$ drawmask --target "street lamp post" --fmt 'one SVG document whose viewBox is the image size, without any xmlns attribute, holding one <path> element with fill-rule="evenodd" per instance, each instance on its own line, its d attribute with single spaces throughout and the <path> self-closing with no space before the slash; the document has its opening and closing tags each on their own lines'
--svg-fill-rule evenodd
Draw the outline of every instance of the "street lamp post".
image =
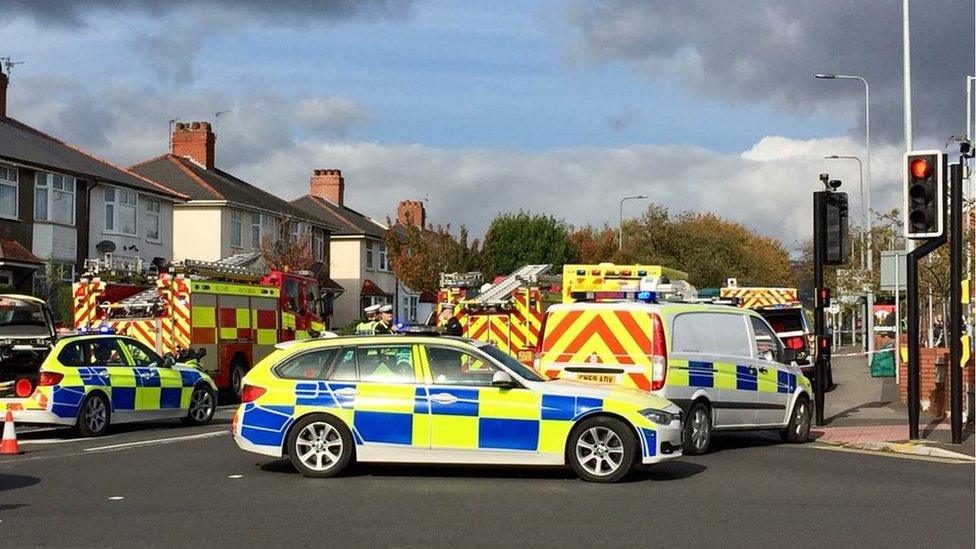
<svg viewBox="0 0 976 549">
<path fill-rule="evenodd" d="M 855 75 L 827 74 L 819 73 L 814 76 L 818 79 L 839 79 L 858 80 L 864 85 L 865 93 L 865 146 L 867 179 L 865 201 L 868 213 L 867 218 L 867 269 L 869 273 L 873 273 L 872 232 L 871 201 L 871 188 L 872 184 L 871 171 L 870 130 L 870 94 L 868 82 L 863 77 Z M 869 284 L 867 291 L 867 310 L 868 351 L 871 356 L 875 349 L 874 340 L 874 315 L 873 311 L 874 299 L 873 284 Z"/>
<path fill-rule="evenodd" d="M 622 227 L 623 205 L 625 201 L 630 200 L 643 199 L 647 199 L 649 195 L 635 195 L 625 197 L 620 200 L 618 227 L 619 239 L 618 250 L 622 251 L 623 235 L 622 231 Z"/>
</svg>

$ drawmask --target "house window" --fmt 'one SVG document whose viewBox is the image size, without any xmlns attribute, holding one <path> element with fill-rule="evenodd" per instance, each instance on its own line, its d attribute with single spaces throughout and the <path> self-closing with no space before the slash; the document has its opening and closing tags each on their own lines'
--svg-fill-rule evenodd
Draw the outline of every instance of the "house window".
<svg viewBox="0 0 976 549">
<path fill-rule="evenodd" d="M 366 270 L 373 270 L 374 259 L 373 256 L 373 243 L 367 240 L 366 245 Z"/>
<path fill-rule="evenodd" d="M 302 236 L 309 234 L 311 230 L 311 226 L 306 223 L 296 221 L 291 223 L 291 241 L 296 243 L 300 240 Z"/>
<path fill-rule="evenodd" d="M 230 245 L 233 247 L 242 247 L 242 230 L 243 214 L 239 211 L 234 210 L 230 212 Z"/>
<path fill-rule="evenodd" d="M 258 249 L 261 245 L 261 213 L 251 213 L 251 246 Z"/>
<path fill-rule="evenodd" d="M 385 243 L 379 243 L 379 271 L 388 271 L 387 256 L 387 248 Z"/>
<path fill-rule="evenodd" d="M 0 217 L 17 219 L 19 214 L 18 207 L 18 172 L 16 168 L 2 165 L 0 165 Z"/>
<path fill-rule="evenodd" d="M 277 222 L 274 217 L 267 214 L 261 214 L 261 231 L 262 241 L 264 238 L 268 238 L 273 242 L 278 241 Z"/>
<path fill-rule="evenodd" d="M 35 220 L 47 221 L 69 225 L 75 225 L 75 201 L 76 181 L 74 177 L 54 173 L 39 172 L 35 173 Z"/>
<path fill-rule="evenodd" d="M 112 187 L 105 187 L 105 231 L 119 234 L 137 236 L 137 216 L 138 194 L 134 191 Z"/>
<path fill-rule="evenodd" d="M 146 223 L 147 227 L 146 232 L 146 239 L 149 241 L 160 241 L 160 217 L 161 203 L 159 200 L 151 199 L 145 199 L 146 209 Z"/>
<path fill-rule="evenodd" d="M 324 230 L 316 228 L 313 232 L 313 260 L 320 263 L 325 261 L 325 243 Z"/>
<path fill-rule="evenodd" d="M 405 306 L 407 315 L 408 322 L 412 323 L 416 323 L 417 319 L 417 311 L 419 299 L 417 296 L 408 296 L 404 301 Z"/>
</svg>

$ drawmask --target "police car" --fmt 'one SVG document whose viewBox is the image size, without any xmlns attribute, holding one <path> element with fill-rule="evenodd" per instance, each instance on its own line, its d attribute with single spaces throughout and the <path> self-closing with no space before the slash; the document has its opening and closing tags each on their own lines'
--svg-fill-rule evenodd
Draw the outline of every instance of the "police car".
<svg viewBox="0 0 976 549">
<path fill-rule="evenodd" d="M 49 309 L 43 301 L 29 296 L 0 295 L 0 413 L 11 411 L 16 423 L 72 425 L 84 436 L 98 436 L 104 434 L 112 424 L 136 421 L 178 418 L 191 425 L 207 424 L 212 420 L 216 407 L 216 388 L 211 378 L 193 366 L 178 364 L 170 357 L 164 358 L 135 339 L 114 334 L 107 330 L 58 337 L 54 330 Z"/>
<path fill-rule="evenodd" d="M 282 343 L 245 376 L 241 404 L 234 416 L 232 428 L 235 441 L 244 450 L 274 457 L 287 456 L 296 469 L 308 477 L 329 477 L 341 473 L 352 461 L 519 465 L 570 465 L 583 480 L 599 482 L 619 481 L 636 463 L 652 464 L 681 455 L 680 409 L 659 396 L 619 387 L 597 387 L 573 381 L 550 381 L 490 344 L 455 337 L 426 335 L 388 335 L 339 337 Z"/>
<path fill-rule="evenodd" d="M 808 439 L 812 414 L 813 393 L 810 382 L 794 363 L 796 351 L 785 347 L 767 322 L 755 311 L 734 306 L 697 302 L 695 289 L 682 280 L 686 274 L 657 266 L 600 265 L 566 265 L 563 280 L 564 303 L 550 306 L 544 319 L 537 368 L 549 377 L 633 387 L 659 395 L 678 404 L 684 412 L 684 453 L 697 455 L 708 450 L 713 430 L 776 429 L 789 442 L 803 442 Z"/>
</svg>

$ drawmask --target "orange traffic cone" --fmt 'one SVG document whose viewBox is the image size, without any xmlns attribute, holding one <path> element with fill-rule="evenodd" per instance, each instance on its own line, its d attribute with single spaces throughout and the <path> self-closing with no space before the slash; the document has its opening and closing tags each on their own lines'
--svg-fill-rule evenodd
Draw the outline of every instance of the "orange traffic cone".
<svg viewBox="0 0 976 549">
<path fill-rule="evenodd" d="M 14 455 L 22 453 L 17 442 L 14 422 L 12 412 L 8 409 L 5 419 L 2 436 L 2 440 L 0 440 L 0 455 Z"/>
</svg>

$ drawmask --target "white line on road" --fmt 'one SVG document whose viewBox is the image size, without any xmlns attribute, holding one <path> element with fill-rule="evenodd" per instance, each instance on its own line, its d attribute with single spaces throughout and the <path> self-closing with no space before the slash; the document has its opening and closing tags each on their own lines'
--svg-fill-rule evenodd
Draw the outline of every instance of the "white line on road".
<svg viewBox="0 0 976 549">
<path fill-rule="evenodd" d="M 131 442 L 105 446 L 86 448 L 83 450 L 87 452 L 109 450 L 139 446 L 164 444 L 189 440 L 211 438 L 230 434 L 230 430 L 223 430 L 219 431 L 211 432 L 206 433 L 176 437 Z"/>
</svg>

